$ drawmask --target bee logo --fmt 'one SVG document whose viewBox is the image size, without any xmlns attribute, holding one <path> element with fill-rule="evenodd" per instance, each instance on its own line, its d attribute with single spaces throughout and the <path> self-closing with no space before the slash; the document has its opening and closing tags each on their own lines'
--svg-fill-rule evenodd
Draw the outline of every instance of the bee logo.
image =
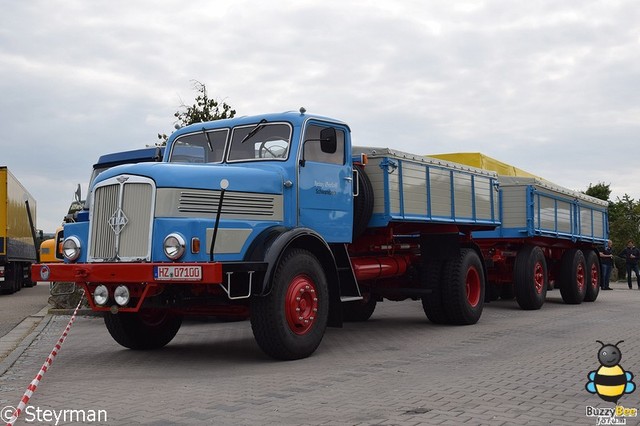
<svg viewBox="0 0 640 426">
<path fill-rule="evenodd" d="M 614 345 L 610 344 L 605 344 L 601 341 L 597 340 L 602 346 L 598 352 L 598 359 L 601 365 L 597 370 L 591 371 L 588 375 L 589 380 L 584 387 L 589 393 L 596 394 L 605 401 L 616 403 L 623 394 L 631 394 L 635 389 L 635 384 L 632 380 L 634 375 L 630 372 L 626 371 L 619 364 L 623 355 L 617 345 L 625 341 L 620 341 Z"/>
</svg>

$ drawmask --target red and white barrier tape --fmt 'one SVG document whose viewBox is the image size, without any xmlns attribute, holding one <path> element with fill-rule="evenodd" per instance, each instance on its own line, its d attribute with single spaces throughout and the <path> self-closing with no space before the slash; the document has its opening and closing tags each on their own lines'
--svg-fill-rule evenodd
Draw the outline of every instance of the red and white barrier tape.
<svg viewBox="0 0 640 426">
<path fill-rule="evenodd" d="M 15 423 L 20 415 L 26 407 L 29 401 L 39 384 L 44 375 L 53 362 L 55 357 L 59 352 L 69 332 L 71 327 L 75 320 L 78 311 L 84 298 L 84 294 L 83 294 L 67 326 L 44 363 L 36 376 L 27 388 L 18 406 L 9 420 L 6 426 L 14 426 Z"/>
</svg>

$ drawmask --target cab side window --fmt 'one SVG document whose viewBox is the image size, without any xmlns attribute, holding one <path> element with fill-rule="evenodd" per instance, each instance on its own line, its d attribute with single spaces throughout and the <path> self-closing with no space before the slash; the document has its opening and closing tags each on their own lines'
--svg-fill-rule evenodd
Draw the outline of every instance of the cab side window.
<svg viewBox="0 0 640 426">
<path fill-rule="evenodd" d="M 316 125 L 309 125 L 306 130 L 304 140 L 304 159 L 307 161 L 327 163 L 341 165 L 345 164 L 345 138 L 344 131 L 336 128 L 337 146 L 334 152 L 327 152 L 323 151 L 323 144 L 320 142 L 322 130 L 327 128 Z"/>
</svg>

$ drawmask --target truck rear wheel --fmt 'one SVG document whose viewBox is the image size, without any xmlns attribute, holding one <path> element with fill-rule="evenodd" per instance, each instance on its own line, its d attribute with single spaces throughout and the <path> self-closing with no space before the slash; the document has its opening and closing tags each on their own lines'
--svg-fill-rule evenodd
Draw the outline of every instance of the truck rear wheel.
<svg viewBox="0 0 640 426">
<path fill-rule="evenodd" d="M 349 322 L 360 322 L 367 321 L 371 316 L 375 310 L 378 301 L 369 292 L 362 295 L 364 300 L 352 302 L 346 302 L 342 304 L 342 308 L 343 320 Z"/>
<path fill-rule="evenodd" d="M 323 270 L 317 258 L 305 249 L 291 249 L 284 254 L 273 276 L 271 291 L 265 296 L 252 298 L 250 321 L 254 336 L 261 349 L 268 355 L 276 359 L 289 360 L 304 358 L 312 354 L 320 344 L 327 326 L 329 302 L 327 281 Z"/>
<path fill-rule="evenodd" d="M 596 300 L 599 294 L 601 281 L 602 278 L 600 272 L 600 265 L 598 256 L 595 251 L 591 250 L 583 253 L 585 258 L 586 266 L 586 292 L 584 301 L 588 302 L 592 302 Z"/>
<path fill-rule="evenodd" d="M 439 260 L 428 260 L 423 263 L 423 284 L 426 289 L 431 289 L 431 294 L 421 297 L 423 309 L 429 321 L 435 324 L 442 324 L 447 323 L 447 318 L 444 307 L 442 297 L 442 285 L 441 281 L 443 273 L 443 261 Z"/>
<path fill-rule="evenodd" d="M 175 337 L 182 323 L 182 316 L 174 313 L 166 309 L 143 309 L 139 312 L 135 313 L 128 312 L 115 314 L 105 313 L 104 320 L 107 329 L 115 341 L 121 345 L 130 349 L 137 350 L 144 350 L 157 349 L 165 346 Z"/>
<path fill-rule="evenodd" d="M 482 261 L 476 252 L 471 249 L 461 249 L 458 258 L 450 260 L 445 264 L 444 285 L 442 286 L 443 294 L 443 303 L 448 322 L 453 324 L 464 325 L 476 324 L 482 313 L 485 294 L 485 281 Z"/>
<path fill-rule="evenodd" d="M 569 249 L 563 255 L 561 259 L 560 272 L 560 291 L 563 301 L 568 304 L 580 304 L 585 299 L 586 291 L 586 265 L 583 253 L 577 249 Z"/>
<path fill-rule="evenodd" d="M 540 247 L 528 245 L 523 247 L 518 251 L 515 262 L 514 273 L 514 283 L 516 300 L 521 308 L 525 310 L 536 310 L 541 308 L 545 301 L 548 285 L 547 266 L 543 251 Z"/>
</svg>

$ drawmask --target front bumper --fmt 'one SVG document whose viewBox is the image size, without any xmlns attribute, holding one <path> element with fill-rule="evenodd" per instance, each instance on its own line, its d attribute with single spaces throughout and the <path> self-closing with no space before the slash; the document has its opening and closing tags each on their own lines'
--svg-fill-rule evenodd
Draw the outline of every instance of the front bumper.
<svg viewBox="0 0 640 426">
<path fill-rule="evenodd" d="M 91 283 L 121 283 L 196 284 L 219 284 L 223 282 L 223 271 L 222 263 L 212 262 L 214 263 L 182 263 L 178 264 L 158 263 L 99 263 L 65 264 L 61 263 L 41 264 L 32 264 L 31 269 L 32 281 L 69 282 L 74 282 L 78 284 Z M 157 270 L 170 265 L 178 265 L 184 267 L 201 267 L 201 276 L 188 279 L 179 279 L 173 280 L 166 277 L 157 278 Z"/>
</svg>

